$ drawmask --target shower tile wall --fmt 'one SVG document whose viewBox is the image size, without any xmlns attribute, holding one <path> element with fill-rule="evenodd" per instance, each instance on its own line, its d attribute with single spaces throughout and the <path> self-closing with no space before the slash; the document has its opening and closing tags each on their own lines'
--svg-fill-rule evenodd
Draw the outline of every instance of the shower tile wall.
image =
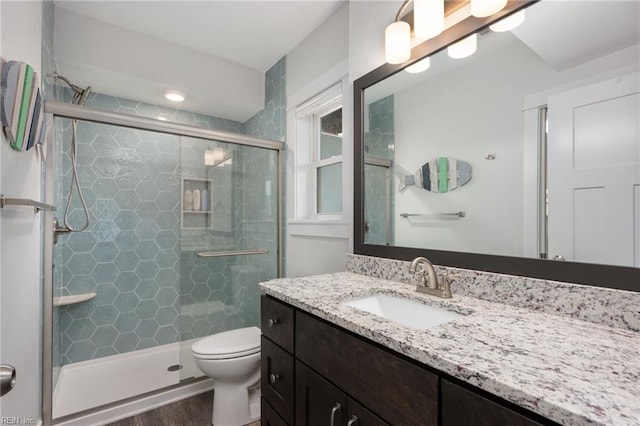
<svg viewBox="0 0 640 426">
<path fill-rule="evenodd" d="M 232 186 L 234 228 L 228 236 L 216 235 L 214 248 L 267 248 L 269 255 L 201 259 L 195 255 L 196 250 L 182 250 L 195 242 L 196 232 L 181 230 L 181 178 L 189 175 L 190 155 L 202 165 L 203 150 L 226 145 L 199 141 L 198 149 L 189 146 L 189 139 L 97 124 L 81 123 L 78 127 L 78 166 L 79 180 L 91 212 L 91 224 L 87 231 L 61 237 L 55 251 L 55 295 L 97 292 L 97 297 L 91 301 L 59 308 L 60 333 L 54 336 L 56 366 L 202 336 L 225 329 L 258 324 L 259 306 L 257 283 L 276 276 L 277 241 L 275 232 L 277 220 L 277 164 L 275 152 L 246 147 L 239 148 L 234 157 L 233 178 L 245 173 L 244 179 L 256 185 Z M 87 106 L 150 117 L 164 116 L 170 120 L 197 126 L 280 140 L 285 138 L 284 58 L 266 73 L 267 104 L 264 110 L 246 122 L 242 123 L 96 94 L 90 96 Z M 61 218 L 71 177 L 70 152 L 71 129 L 69 120 L 56 120 L 56 172 L 62 179 L 57 186 L 58 217 Z M 70 220 L 76 225 L 82 218 L 82 210 L 76 196 Z M 252 283 L 256 290 L 231 285 L 245 279 Z"/>
<path fill-rule="evenodd" d="M 365 236 L 365 242 L 372 244 L 379 244 L 392 243 L 394 235 L 391 235 L 391 241 L 387 242 L 387 229 L 388 223 L 386 215 L 386 206 L 388 201 L 391 206 L 391 214 L 393 215 L 394 198 L 393 193 L 395 184 L 393 162 L 391 167 L 390 200 L 387 200 L 387 188 L 389 184 L 381 167 L 365 165 L 365 209 L 366 219 L 369 224 L 369 230 Z M 394 128 L 394 99 L 392 95 L 369 104 L 369 131 L 364 133 L 365 155 L 370 158 L 394 160 L 394 143 L 395 139 Z"/>
</svg>

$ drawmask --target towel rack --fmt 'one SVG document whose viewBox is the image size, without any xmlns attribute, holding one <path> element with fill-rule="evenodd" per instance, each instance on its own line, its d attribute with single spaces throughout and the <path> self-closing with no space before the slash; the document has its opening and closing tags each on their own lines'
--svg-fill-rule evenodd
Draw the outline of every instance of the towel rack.
<svg viewBox="0 0 640 426">
<path fill-rule="evenodd" d="M 39 202 L 30 199 L 14 198 L 6 198 L 4 195 L 0 194 L 0 209 L 10 205 L 19 206 L 26 206 L 33 207 L 35 214 L 41 210 L 46 211 L 55 211 L 57 207 Z"/>
<path fill-rule="evenodd" d="M 266 249 L 255 249 L 251 250 L 226 251 L 212 252 L 198 252 L 196 256 L 205 258 L 212 257 L 238 256 L 242 255 L 246 255 L 265 254 L 270 252 Z"/>
<path fill-rule="evenodd" d="M 460 218 L 462 218 L 466 216 L 466 212 L 464 211 L 459 211 L 457 212 L 435 214 L 438 216 L 452 216 Z M 403 213 L 399 215 L 404 218 L 419 216 L 431 216 L 433 215 L 423 214 Z"/>
</svg>

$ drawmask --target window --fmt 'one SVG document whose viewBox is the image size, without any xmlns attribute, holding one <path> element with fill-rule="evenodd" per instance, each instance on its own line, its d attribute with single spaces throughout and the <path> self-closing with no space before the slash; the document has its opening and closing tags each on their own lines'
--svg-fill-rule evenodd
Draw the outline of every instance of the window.
<svg viewBox="0 0 640 426">
<path fill-rule="evenodd" d="M 341 84 L 337 84 L 296 108 L 296 205 L 296 218 L 301 219 L 328 220 L 341 219 L 343 210 L 343 182 L 342 93 Z"/>
</svg>

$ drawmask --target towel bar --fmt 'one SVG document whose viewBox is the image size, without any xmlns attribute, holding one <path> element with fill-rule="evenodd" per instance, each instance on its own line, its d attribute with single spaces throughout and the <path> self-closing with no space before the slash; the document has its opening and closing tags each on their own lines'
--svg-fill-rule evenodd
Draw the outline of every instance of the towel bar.
<svg viewBox="0 0 640 426">
<path fill-rule="evenodd" d="M 265 249 L 256 249 L 252 250 L 227 251 L 213 252 L 198 252 L 196 256 L 205 258 L 212 257 L 236 256 L 244 255 L 265 254 L 270 252 Z"/>
<path fill-rule="evenodd" d="M 457 212 L 436 214 L 436 216 L 455 216 L 459 218 L 462 218 L 466 216 L 466 212 L 464 211 L 459 211 Z M 423 214 L 401 213 L 400 216 L 406 219 L 406 218 L 410 217 L 419 216 L 432 216 L 434 215 L 424 214 Z"/>
<path fill-rule="evenodd" d="M 7 198 L 3 195 L 0 195 L 0 209 L 10 205 L 19 206 L 26 206 L 33 207 L 36 213 L 41 210 L 46 211 L 55 211 L 57 207 L 39 202 L 30 199 L 12 198 Z"/>
</svg>

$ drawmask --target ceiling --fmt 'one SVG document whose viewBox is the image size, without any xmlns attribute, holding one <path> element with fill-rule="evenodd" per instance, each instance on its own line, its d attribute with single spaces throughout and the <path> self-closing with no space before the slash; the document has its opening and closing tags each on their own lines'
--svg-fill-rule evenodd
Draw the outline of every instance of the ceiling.
<svg viewBox="0 0 640 426">
<path fill-rule="evenodd" d="M 179 108 L 242 122 L 264 108 L 264 73 L 298 44 L 344 4 L 346 0 L 230 1 L 114 1 L 110 0 L 62 1 L 56 3 L 55 53 L 58 71 L 79 85 L 91 85 L 95 91 L 145 102 L 174 107 L 161 97 L 162 88 L 180 90 L 187 94 L 187 99 Z"/>
</svg>

